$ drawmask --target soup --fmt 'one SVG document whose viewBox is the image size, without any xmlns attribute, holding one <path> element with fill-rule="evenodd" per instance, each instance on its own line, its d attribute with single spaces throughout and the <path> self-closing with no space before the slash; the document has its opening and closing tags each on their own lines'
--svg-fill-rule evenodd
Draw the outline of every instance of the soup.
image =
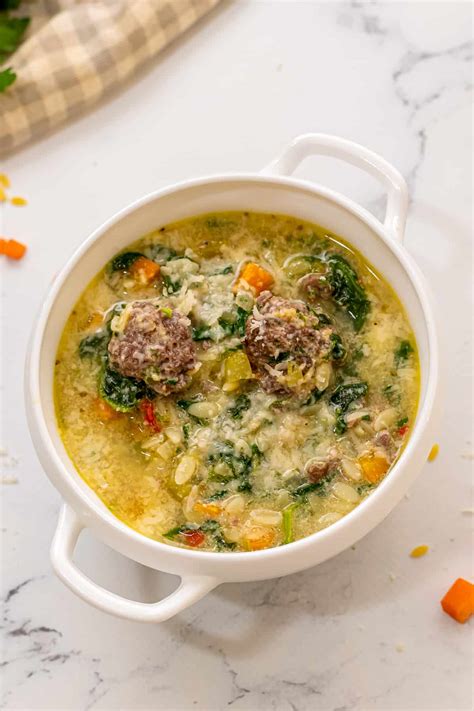
<svg viewBox="0 0 474 711">
<path fill-rule="evenodd" d="M 55 396 L 58 425 L 65 446 L 80 475 L 119 519 L 145 536 L 174 545 L 212 551 L 251 551 L 290 543 L 335 523 L 370 495 L 389 472 L 403 448 L 415 418 L 419 388 L 419 367 L 415 338 L 401 304 L 391 287 L 348 243 L 316 225 L 282 215 L 233 212 L 203 215 L 172 224 L 148 234 L 114 257 L 88 285 L 68 319 L 58 349 L 55 370 Z"/>
</svg>

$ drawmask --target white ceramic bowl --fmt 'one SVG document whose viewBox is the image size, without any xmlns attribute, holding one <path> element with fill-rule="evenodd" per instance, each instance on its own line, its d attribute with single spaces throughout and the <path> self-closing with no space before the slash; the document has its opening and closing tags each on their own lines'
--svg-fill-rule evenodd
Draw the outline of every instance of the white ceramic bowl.
<svg viewBox="0 0 474 711">
<path fill-rule="evenodd" d="M 60 579 L 82 598 L 100 609 L 128 619 L 157 622 L 165 620 L 197 601 L 221 583 L 258 580 L 290 574 L 318 564 L 349 547 L 373 528 L 394 508 L 424 464 L 434 437 L 438 379 L 438 346 L 432 307 L 422 275 L 402 245 L 407 206 L 407 188 L 402 176 L 381 157 L 362 147 L 345 140 L 320 134 L 310 134 L 296 138 L 278 158 L 259 174 L 220 175 L 186 181 L 150 194 L 120 212 L 91 235 L 69 261 L 56 279 L 43 306 L 33 334 L 26 366 L 26 407 L 31 434 L 40 460 L 48 476 L 65 500 L 52 546 L 52 564 Z M 396 290 L 406 309 L 418 343 L 421 365 L 421 398 L 416 420 L 406 448 L 388 476 L 367 500 L 338 522 L 324 530 L 285 546 L 253 552 L 231 553 L 202 552 L 175 547 L 150 539 L 129 528 L 111 513 L 77 473 L 62 444 L 56 424 L 53 399 L 53 368 L 59 338 L 71 310 L 88 282 L 115 253 L 144 234 L 162 225 L 202 213 L 228 210 L 241 210 L 282 213 L 317 223 L 346 238 L 383 274 Z M 98 538 L 125 556 L 155 569 L 181 576 L 181 583 L 177 590 L 163 600 L 150 604 L 125 599 L 97 585 L 77 568 L 72 558 L 78 536 L 83 528 L 90 528 Z M 302 160 L 310 154 L 325 154 L 350 163 L 374 175 L 387 190 L 387 212 L 383 224 L 360 206 L 330 189 L 288 176 Z"/>
</svg>

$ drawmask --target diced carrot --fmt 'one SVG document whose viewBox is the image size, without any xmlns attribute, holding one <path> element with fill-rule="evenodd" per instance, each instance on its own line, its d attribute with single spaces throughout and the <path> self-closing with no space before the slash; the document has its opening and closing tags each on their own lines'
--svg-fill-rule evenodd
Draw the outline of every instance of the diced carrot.
<svg viewBox="0 0 474 711">
<path fill-rule="evenodd" d="M 233 290 L 236 292 L 239 288 L 240 282 L 243 280 L 254 290 L 257 295 L 263 291 L 270 288 L 274 281 L 274 279 L 272 275 L 262 267 L 255 263 L 250 262 L 245 264 L 240 273 Z"/>
<path fill-rule="evenodd" d="M 358 461 L 362 469 L 365 479 L 371 483 L 377 483 L 387 471 L 389 467 L 389 463 L 385 457 L 374 455 L 365 455 L 360 457 Z"/>
<path fill-rule="evenodd" d="M 102 325 L 104 320 L 104 315 L 100 312 L 94 312 L 87 318 L 87 328 L 90 330 L 95 330 L 99 329 Z"/>
<path fill-rule="evenodd" d="M 108 421 L 116 419 L 120 414 L 110 406 L 110 405 L 100 398 L 97 398 L 94 402 L 94 404 L 97 414 L 102 421 Z"/>
<path fill-rule="evenodd" d="M 12 259 L 19 260 L 26 254 L 27 248 L 24 244 L 11 239 L 7 240 L 0 238 L 0 254 L 4 254 L 8 257 Z"/>
<path fill-rule="evenodd" d="M 201 513 L 207 516 L 215 516 L 221 513 L 222 509 L 218 505 L 211 502 L 207 502 L 197 501 L 193 507 L 196 512 Z"/>
<path fill-rule="evenodd" d="M 27 205 L 27 200 L 24 198 L 17 196 L 13 196 L 10 201 L 12 205 L 17 206 L 23 206 Z"/>
<path fill-rule="evenodd" d="M 416 547 L 410 552 L 410 556 L 414 558 L 418 558 L 423 556 L 427 553 L 429 549 L 427 545 L 421 545 Z"/>
<path fill-rule="evenodd" d="M 245 539 L 246 547 L 252 551 L 264 549 L 272 545 L 274 538 L 274 533 L 271 529 L 255 528 L 247 532 Z"/>
<path fill-rule="evenodd" d="M 149 284 L 157 278 L 160 272 L 160 266 L 155 262 L 142 256 L 134 261 L 129 271 L 132 277 L 137 281 L 143 284 Z"/>
<path fill-rule="evenodd" d="M 441 605 L 444 611 L 460 623 L 465 623 L 474 612 L 474 585 L 465 579 L 458 578 L 441 600 Z"/>
<path fill-rule="evenodd" d="M 437 457 L 439 452 L 439 444 L 434 444 L 428 456 L 428 460 L 429 462 L 433 462 Z"/>
</svg>

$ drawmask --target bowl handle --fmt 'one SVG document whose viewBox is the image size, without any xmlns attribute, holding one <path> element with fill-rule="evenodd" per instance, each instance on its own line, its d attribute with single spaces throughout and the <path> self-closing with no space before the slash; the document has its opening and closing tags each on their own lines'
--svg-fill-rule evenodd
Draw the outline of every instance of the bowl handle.
<svg viewBox="0 0 474 711">
<path fill-rule="evenodd" d="M 77 568 L 72 559 L 75 547 L 80 533 L 85 528 L 69 505 L 63 504 L 51 549 L 51 561 L 57 575 L 72 591 L 84 600 L 99 609 L 122 618 L 143 622 L 162 622 L 170 618 L 196 602 L 219 584 L 218 580 L 202 576 L 190 576 L 182 579 L 178 588 L 166 598 L 156 603 L 145 603 L 129 600 L 107 590 L 98 585 Z"/>
<path fill-rule="evenodd" d="M 408 190 L 405 180 L 399 171 L 382 157 L 361 145 L 336 136 L 315 133 L 301 135 L 295 138 L 282 152 L 279 156 L 263 169 L 262 173 L 268 175 L 290 175 L 303 160 L 311 155 L 326 155 L 349 163 L 372 175 L 383 184 L 387 192 L 387 202 L 384 226 L 399 242 L 403 241 L 405 225 L 408 207 Z"/>
</svg>

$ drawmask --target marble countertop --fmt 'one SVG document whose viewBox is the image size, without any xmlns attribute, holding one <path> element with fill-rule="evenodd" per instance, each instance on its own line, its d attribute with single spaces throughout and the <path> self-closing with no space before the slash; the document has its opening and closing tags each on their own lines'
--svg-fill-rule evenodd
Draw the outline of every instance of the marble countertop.
<svg viewBox="0 0 474 711">
<path fill-rule="evenodd" d="M 2 523 L 3 651 L 1 697 L 4 709 L 51 709 L 268 710 L 466 710 L 472 708 L 472 624 L 460 626 L 440 611 L 439 600 L 457 576 L 472 578 L 471 535 L 472 479 L 472 351 L 466 320 L 472 305 L 472 266 L 471 7 L 470 3 L 284 2 L 223 2 L 220 7 L 121 92 L 65 129 L 25 149 L 1 165 L 17 192 L 30 200 L 27 208 L 3 207 L 1 233 L 23 239 L 30 247 L 27 258 L 20 264 L 2 263 Z M 439 434 L 440 454 L 435 462 L 427 465 L 409 494 L 386 521 L 353 548 L 314 569 L 282 579 L 222 586 L 182 615 L 158 627 L 117 620 L 85 605 L 56 579 L 49 563 L 49 547 L 62 501 L 43 473 L 29 439 L 22 402 L 22 367 L 29 330 L 51 278 L 90 231 L 122 206 L 153 189 L 179 179 L 212 172 L 261 169 L 294 135 L 312 130 L 336 133 L 367 145 L 397 165 L 409 182 L 411 197 L 406 243 L 436 294 L 445 359 L 445 405 Z M 79 543 L 78 562 L 94 579 L 118 592 L 150 601 L 172 589 L 177 580 L 126 560 L 86 533 Z M 341 190 L 380 214 L 380 189 L 364 175 L 325 159 L 309 159 L 298 173 Z M 416 561 L 408 556 L 411 548 L 427 543 L 430 553 Z"/>
</svg>

